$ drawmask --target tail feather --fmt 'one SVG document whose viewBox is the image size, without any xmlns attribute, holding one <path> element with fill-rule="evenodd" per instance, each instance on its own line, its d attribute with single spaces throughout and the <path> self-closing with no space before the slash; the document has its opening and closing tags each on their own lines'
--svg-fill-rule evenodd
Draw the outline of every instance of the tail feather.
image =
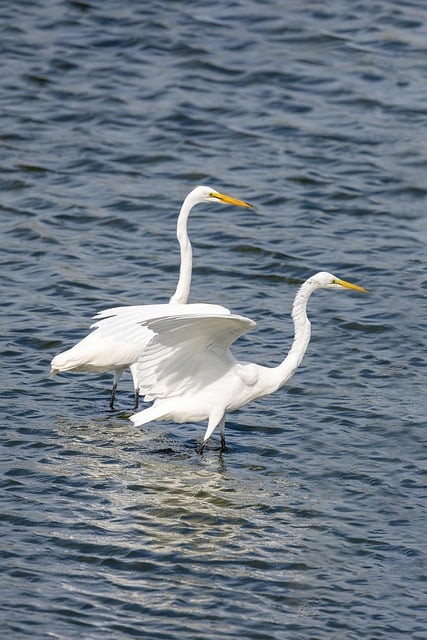
<svg viewBox="0 0 427 640">
<path fill-rule="evenodd" d="M 170 411 L 170 408 L 165 408 L 164 405 L 161 407 L 153 405 L 134 414 L 129 418 L 135 426 L 140 426 L 148 423 L 152 421 L 158 420 L 167 416 Z"/>
</svg>

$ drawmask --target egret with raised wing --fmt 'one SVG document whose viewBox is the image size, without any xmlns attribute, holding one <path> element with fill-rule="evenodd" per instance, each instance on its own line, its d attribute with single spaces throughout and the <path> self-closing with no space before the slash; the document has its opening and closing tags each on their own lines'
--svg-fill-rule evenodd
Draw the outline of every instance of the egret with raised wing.
<svg viewBox="0 0 427 640">
<path fill-rule="evenodd" d="M 171 305 L 180 304 L 180 311 L 174 310 L 178 315 L 189 312 L 181 307 L 187 303 L 191 284 L 192 270 L 192 249 L 187 230 L 187 223 L 190 212 L 195 205 L 206 202 L 220 203 L 252 208 L 250 204 L 219 192 L 207 186 L 198 186 L 189 193 L 183 202 L 177 222 L 177 238 L 179 243 L 181 260 L 179 278 L 176 290 L 169 302 L 162 305 L 141 305 L 110 308 L 97 313 L 93 318 L 97 321 L 89 327 L 94 330 L 71 348 L 55 356 L 51 362 L 51 374 L 70 371 L 103 373 L 113 371 L 114 379 L 109 408 L 114 409 L 116 389 L 121 376 L 126 369 L 130 367 L 134 388 L 134 410 L 138 407 L 139 392 L 138 385 L 138 377 L 135 363 L 153 334 L 140 323 L 150 318 L 174 314 Z M 194 314 L 199 312 L 194 308 Z M 222 308 L 224 313 L 228 310 Z"/>
<path fill-rule="evenodd" d="M 351 289 L 362 292 L 368 292 L 364 288 L 341 279 L 328 272 L 319 272 L 305 281 L 296 294 L 292 309 L 292 317 L 294 325 L 294 338 L 289 352 L 281 364 L 273 368 L 236 360 L 229 348 L 237 338 L 255 327 L 255 322 L 240 315 L 202 314 L 195 316 L 169 316 L 144 322 L 144 326 L 153 331 L 154 335 L 138 360 L 138 372 L 142 375 L 139 384 L 140 392 L 147 401 L 154 400 L 151 406 L 131 416 L 131 421 L 138 426 L 156 420 L 169 420 L 179 423 L 209 420 L 200 449 L 201 453 L 215 428 L 220 427 L 221 435 L 221 450 L 225 449 L 224 427 L 226 414 L 242 407 L 251 401 L 272 393 L 284 385 L 291 377 L 301 362 L 309 344 L 311 333 L 311 325 L 306 312 L 309 299 L 313 292 L 320 288 Z"/>
</svg>

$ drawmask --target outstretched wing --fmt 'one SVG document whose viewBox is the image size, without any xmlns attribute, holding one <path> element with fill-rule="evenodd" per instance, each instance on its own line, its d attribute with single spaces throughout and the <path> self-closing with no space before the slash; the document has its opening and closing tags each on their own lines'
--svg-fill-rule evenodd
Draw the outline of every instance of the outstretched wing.
<svg viewBox="0 0 427 640">
<path fill-rule="evenodd" d="M 146 321 L 143 325 L 155 334 L 138 360 L 138 377 L 140 392 L 148 400 L 176 396 L 191 391 L 196 392 L 226 373 L 236 362 L 229 350 L 230 345 L 239 337 L 255 327 L 256 323 L 246 317 L 230 314 L 226 315 L 198 314 L 200 315 L 172 316 Z"/>
<path fill-rule="evenodd" d="M 217 314 L 225 315 L 231 313 L 228 309 L 219 305 L 200 303 L 196 304 L 165 304 L 143 305 L 110 308 L 99 312 L 93 318 L 97 321 L 90 326 L 100 338 L 126 343 L 139 344 L 142 348 L 154 334 L 144 324 L 147 320 L 171 315 L 182 316 L 180 315 Z"/>
<path fill-rule="evenodd" d="M 143 324 L 147 320 L 172 314 L 177 315 L 205 313 L 214 314 L 230 314 L 229 310 L 219 305 L 201 304 L 160 304 L 156 305 L 143 305 L 127 307 L 118 307 L 102 311 L 95 316 L 97 322 L 92 325 L 93 331 L 71 348 L 57 355 L 51 362 L 52 372 L 72 370 L 93 371 L 107 371 L 111 369 L 125 368 L 136 362 L 139 356 L 154 334 L 148 327 Z"/>
</svg>

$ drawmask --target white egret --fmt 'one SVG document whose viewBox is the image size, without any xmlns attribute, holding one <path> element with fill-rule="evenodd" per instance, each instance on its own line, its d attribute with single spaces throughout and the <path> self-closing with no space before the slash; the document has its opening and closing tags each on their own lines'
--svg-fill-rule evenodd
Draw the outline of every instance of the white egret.
<svg viewBox="0 0 427 640">
<path fill-rule="evenodd" d="M 219 192 L 207 186 L 198 186 L 187 195 L 183 203 L 178 217 L 176 233 L 180 248 L 181 261 L 179 278 L 176 290 L 168 304 L 156 305 L 142 305 L 110 308 L 97 313 L 93 318 L 97 321 L 89 327 L 94 330 L 71 348 L 55 356 L 51 362 L 51 375 L 61 372 L 73 371 L 102 373 L 110 371 L 114 371 L 114 379 L 109 408 L 113 409 L 117 386 L 123 372 L 130 367 L 134 385 L 134 409 L 138 408 L 138 379 L 135 363 L 153 334 L 145 327 L 141 326 L 141 322 L 150 318 L 173 314 L 190 313 L 199 313 L 196 306 L 191 312 L 182 308 L 174 311 L 170 305 L 186 305 L 189 295 L 192 273 L 192 247 L 187 231 L 187 223 L 190 212 L 195 205 L 205 202 L 223 203 L 242 207 L 253 208 L 250 204 Z M 219 307 L 222 313 L 227 312 L 223 307 Z"/>
<path fill-rule="evenodd" d="M 292 317 L 294 325 L 294 338 L 289 352 L 281 364 L 275 367 L 267 367 L 237 360 L 228 349 L 236 339 L 257 325 L 248 318 L 231 314 L 227 315 L 171 316 L 147 321 L 143 324 L 155 334 L 139 359 L 138 367 L 141 374 L 140 393 L 145 396 L 145 400 L 155 400 L 151 406 L 131 416 L 131 421 L 138 426 L 154 420 L 170 420 L 178 423 L 208 420 L 208 425 L 200 449 L 200 453 L 217 426 L 221 429 L 221 451 L 225 448 L 224 424 L 226 414 L 240 408 L 253 400 L 272 393 L 284 385 L 291 377 L 301 362 L 310 341 L 311 325 L 306 312 L 308 301 L 313 292 L 321 288 L 351 289 L 362 292 L 368 292 L 363 287 L 347 282 L 327 272 L 319 272 L 306 280 L 297 293 L 292 308 Z"/>
</svg>

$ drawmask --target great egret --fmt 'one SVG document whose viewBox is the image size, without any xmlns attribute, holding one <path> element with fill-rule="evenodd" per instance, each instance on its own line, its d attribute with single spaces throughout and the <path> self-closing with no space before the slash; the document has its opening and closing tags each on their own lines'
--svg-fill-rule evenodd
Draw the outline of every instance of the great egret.
<svg viewBox="0 0 427 640">
<path fill-rule="evenodd" d="M 187 231 L 187 223 L 190 212 L 195 205 L 205 202 L 223 203 L 242 207 L 253 208 L 250 204 L 219 192 L 207 186 L 197 186 L 185 198 L 178 217 L 176 233 L 180 248 L 181 261 L 179 278 L 176 290 L 168 304 L 156 305 L 142 305 L 110 308 L 99 312 L 93 318 L 97 321 L 90 327 L 93 331 L 71 348 L 55 356 L 51 362 L 51 375 L 61 372 L 69 371 L 102 373 L 110 371 L 114 371 L 114 380 L 111 395 L 110 408 L 113 409 L 117 386 L 123 372 L 130 366 L 134 387 L 134 410 L 138 407 L 139 393 L 135 363 L 153 334 L 145 328 L 141 326 L 141 322 L 150 318 L 168 315 L 175 312 L 168 305 L 187 303 L 190 289 L 192 273 L 192 247 Z M 176 314 L 193 312 L 182 309 Z M 200 313 L 195 306 L 194 313 Z M 223 307 L 219 307 L 224 312 L 228 312 Z"/>
<path fill-rule="evenodd" d="M 251 319 L 237 315 L 227 315 L 171 316 L 145 321 L 144 326 L 152 330 L 155 334 L 139 359 L 138 368 L 141 374 L 140 393 L 145 396 L 145 400 L 155 400 L 151 406 L 131 416 L 131 420 L 137 427 L 153 420 L 171 420 L 178 423 L 208 420 L 208 425 L 200 449 L 201 453 L 217 425 L 221 431 L 221 451 L 225 448 L 224 424 L 226 414 L 240 408 L 253 400 L 272 393 L 284 385 L 291 377 L 301 362 L 310 340 L 311 326 L 306 312 L 308 301 L 313 292 L 321 288 L 347 288 L 362 292 L 368 292 L 363 287 L 347 282 L 327 272 L 319 272 L 305 281 L 296 294 L 292 309 L 292 317 L 294 325 L 294 339 L 288 354 L 281 364 L 272 368 L 236 360 L 228 348 L 236 339 L 257 325 Z"/>
</svg>

